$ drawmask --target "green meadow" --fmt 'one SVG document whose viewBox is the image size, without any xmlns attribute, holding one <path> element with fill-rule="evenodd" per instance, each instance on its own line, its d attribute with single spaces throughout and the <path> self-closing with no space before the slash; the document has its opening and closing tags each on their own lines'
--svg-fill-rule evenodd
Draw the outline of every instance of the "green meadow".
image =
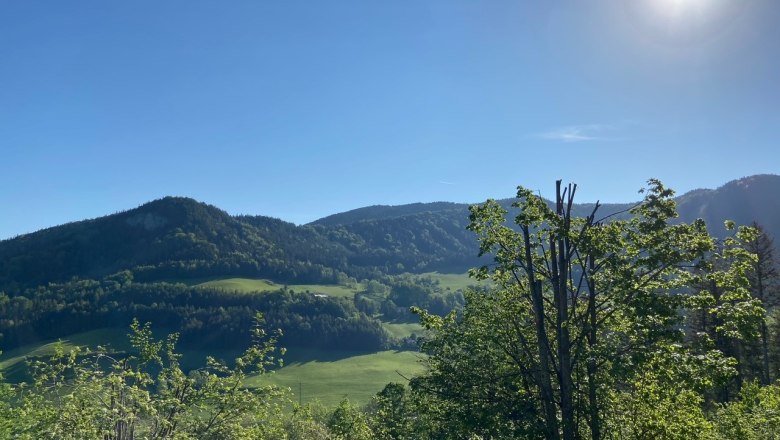
<svg viewBox="0 0 780 440">
<path fill-rule="evenodd" d="M 284 367 L 263 376 L 252 377 L 246 382 L 249 387 L 264 384 L 272 384 L 290 388 L 296 401 L 309 402 L 318 401 L 329 407 L 337 405 L 342 399 L 347 398 L 356 403 L 365 404 L 389 382 L 406 382 L 408 378 L 423 372 L 425 367 L 418 361 L 425 356 L 417 352 L 389 350 L 367 354 L 347 351 L 300 349 L 291 347 L 283 357 L 285 361 Z M 44 360 L 54 353 L 56 344 L 60 343 L 66 351 L 78 346 L 94 349 L 99 345 L 111 347 L 109 351 L 116 353 L 127 352 L 130 348 L 127 336 L 128 330 L 120 328 L 106 328 L 75 334 L 57 341 L 50 341 L 24 346 L 0 354 L 0 372 L 10 383 L 28 380 L 25 361 L 29 359 Z M 230 361 L 238 355 L 237 351 L 216 351 L 182 350 L 182 364 L 185 369 L 194 368 L 204 364 L 207 355 Z M 419 324 L 385 324 L 402 336 L 400 328 L 417 329 Z M 161 337 L 166 333 L 160 330 L 156 336 Z"/>
<path fill-rule="evenodd" d="M 74 334 L 62 339 L 46 341 L 27 345 L 3 352 L 0 356 L 0 372 L 7 381 L 18 382 L 28 380 L 26 361 L 34 359 L 43 360 L 54 355 L 57 344 L 61 344 L 64 350 L 68 352 L 75 347 L 87 348 L 94 351 L 98 346 L 103 346 L 111 353 L 127 353 L 131 348 L 128 337 L 129 328 L 104 328 L 96 330 Z M 230 361 L 241 353 L 237 350 L 180 350 L 182 357 L 181 363 L 184 369 L 193 369 L 204 365 L 207 356 Z M 163 338 L 170 332 L 165 329 L 154 329 L 155 338 Z"/>
<path fill-rule="evenodd" d="M 273 384 L 288 388 L 292 391 L 295 401 L 304 403 L 319 402 L 327 407 L 333 407 L 346 398 L 357 404 L 365 404 L 389 382 L 407 383 L 407 379 L 424 372 L 424 367 L 420 362 L 424 355 L 411 351 L 395 351 L 391 350 L 365 354 L 360 353 L 311 350 L 301 350 L 296 353 L 296 349 L 290 348 L 285 367 L 263 376 L 250 378 L 246 383 L 250 386 Z"/>
<path fill-rule="evenodd" d="M 429 277 L 439 282 L 439 286 L 444 290 L 463 290 L 471 286 L 485 285 L 485 281 L 478 281 L 469 277 L 468 273 L 449 273 L 429 272 L 417 275 L 420 277 Z"/>
<path fill-rule="evenodd" d="M 417 335 L 421 335 L 424 329 L 419 323 L 408 323 L 386 322 L 382 322 L 382 326 L 388 334 L 394 338 L 399 339 L 408 337 L 412 335 L 413 333 Z"/>
<path fill-rule="evenodd" d="M 56 344 L 61 343 L 66 353 L 76 346 L 87 347 L 93 350 L 99 346 L 110 346 L 112 351 L 127 351 L 130 347 L 127 335 L 130 329 L 112 328 L 105 328 L 71 335 L 66 338 L 27 345 L 3 352 L 0 356 L 0 373 L 8 380 L 14 382 L 26 379 L 26 360 L 34 358 L 41 360 L 54 355 Z"/>
<path fill-rule="evenodd" d="M 322 284 L 282 284 L 266 279 L 238 278 L 195 278 L 193 279 L 168 279 L 167 282 L 176 283 L 181 283 L 198 287 L 205 287 L 221 289 L 229 292 L 252 293 L 275 291 L 285 287 L 296 292 L 309 292 L 315 294 L 324 294 L 330 296 L 351 298 L 365 287 L 359 284 L 353 286 Z M 421 277 L 429 277 L 437 281 L 443 290 L 463 290 L 471 286 L 484 285 L 485 282 L 475 280 L 469 277 L 467 273 L 450 273 L 428 272 L 414 276 Z"/>
<path fill-rule="evenodd" d="M 276 291 L 286 287 L 296 292 L 308 292 L 314 294 L 322 294 L 334 297 L 340 297 L 353 298 L 354 294 L 360 290 L 362 286 L 349 287 L 341 285 L 299 284 L 291 284 L 287 285 L 274 283 L 273 281 L 262 279 L 236 278 L 227 278 L 223 279 L 215 279 L 195 284 L 198 287 L 205 287 L 221 289 L 227 291 L 245 293 L 252 293 Z"/>
</svg>

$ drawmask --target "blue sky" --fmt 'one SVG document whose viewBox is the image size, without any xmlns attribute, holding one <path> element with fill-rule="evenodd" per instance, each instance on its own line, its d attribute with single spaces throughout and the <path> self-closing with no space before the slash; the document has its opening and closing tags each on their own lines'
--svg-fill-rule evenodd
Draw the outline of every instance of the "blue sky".
<svg viewBox="0 0 780 440">
<path fill-rule="evenodd" d="M 780 172 L 777 133 L 780 127 L 780 3 L 772 0 L 607 0 L 582 2 L 490 1 L 131 1 L 0 1 L 0 238 L 127 209 L 166 195 L 190 196 L 237 214 L 265 214 L 300 223 L 360 206 L 442 200 L 464 202 L 511 196 L 519 183 L 547 194 L 558 177 L 580 184 L 580 201 L 631 201 L 647 178 L 658 177 L 679 192 L 718 185 L 745 175 Z"/>
</svg>

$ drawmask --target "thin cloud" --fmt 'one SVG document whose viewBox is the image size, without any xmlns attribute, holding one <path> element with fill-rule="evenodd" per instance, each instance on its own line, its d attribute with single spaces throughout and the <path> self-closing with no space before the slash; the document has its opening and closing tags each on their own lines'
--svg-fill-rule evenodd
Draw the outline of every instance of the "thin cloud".
<svg viewBox="0 0 780 440">
<path fill-rule="evenodd" d="M 614 129 L 614 126 L 599 124 L 588 124 L 586 125 L 574 125 L 561 127 L 538 135 L 539 138 L 547 140 L 564 142 L 568 143 L 588 141 L 599 140 L 615 140 L 611 138 L 603 136 L 603 133 Z"/>
<path fill-rule="evenodd" d="M 440 181 L 437 183 L 444 185 L 456 185 L 456 183 L 447 181 Z"/>
</svg>

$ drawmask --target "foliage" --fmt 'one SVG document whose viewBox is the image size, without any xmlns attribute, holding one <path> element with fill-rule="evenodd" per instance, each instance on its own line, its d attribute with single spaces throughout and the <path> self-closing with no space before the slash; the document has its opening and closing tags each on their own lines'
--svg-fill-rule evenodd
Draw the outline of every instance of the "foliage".
<svg viewBox="0 0 780 440">
<path fill-rule="evenodd" d="M 57 346 L 51 360 L 31 362 L 32 383 L 0 384 L 0 438 L 157 439 L 459 439 L 468 438 L 661 439 L 780 438 L 780 386 L 769 383 L 776 373 L 778 328 L 771 240 L 760 227 L 746 228 L 727 223 L 728 232 L 708 231 L 704 221 L 680 222 L 672 191 L 652 179 L 641 203 L 599 218 L 602 205 L 574 205 L 576 186 L 558 187 L 552 203 L 521 187 L 514 203 L 490 201 L 472 208 L 467 234 L 461 205 L 375 207 L 300 227 L 267 217 L 233 216 L 187 199 L 167 198 L 125 213 L 51 229 L 0 243 L 0 288 L 0 329 L 7 345 L 112 325 L 132 325 L 130 355 Z M 284 342 L 301 346 L 376 350 L 392 343 L 377 319 L 392 320 L 398 329 L 410 327 L 412 306 L 426 331 L 421 339 L 426 373 L 410 381 L 410 387 L 389 383 L 363 410 L 345 399 L 329 414 L 318 405 L 290 406 L 288 393 L 261 376 L 280 361 L 274 354 L 278 335 L 267 336 L 253 318 L 259 309 L 269 324 L 285 330 Z M 226 280 L 199 287 L 155 281 L 225 276 L 272 279 L 288 283 L 340 283 L 354 298 L 320 298 L 283 287 L 263 294 L 225 291 Z M 210 358 L 204 367 L 186 373 L 174 346 L 180 338 L 183 345 L 209 348 L 225 342 L 252 345 L 231 364 Z M 443 287 L 437 277 L 402 274 L 473 264 L 472 247 L 495 260 L 471 273 L 483 284 L 467 292 Z M 135 318 L 182 330 L 164 340 L 154 340 L 149 325 L 141 326 Z M 697 191 L 681 199 L 684 210 L 713 194 Z M 717 192 L 741 194 L 740 185 L 728 185 Z M 710 219 L 721 216 L 707 209 L 698 210 Z M 252 327 L 254 338 L 241 336 Z"/>
<path fill-rule="evenodd" d="M 726 378 L 733 374 L 734 360 L 723 356 L 719 351 L 713 351 L 701 356 L 691 356 L 683 345 L 671 344 L 659 348 L 648 356 L 648 360 L 631 380 L 620 387 L 612 387 L 608 392 L 605 415 L 604 438 L 617 439 L 701 439 L 714 438 L 713 427 L 703 408 L 704 398 L 701 391 L 713 386 L 713 380 Z"/>
<path fill-rule="evenodd" d="M 25 439 L 101 439 L 105 440 L 160 439 L 230 439 L 267 438 L 279 430 L 281 405 L 286 397 L 282 390 L 271 386 L 249 389 L 242 385 L 248 374 L 258 374 L 281 361 L 276 357 L 276 335 L 267 335 L 262 328 L 262 319 L 258 316 L 253 333 L 254 343 L 230 365 L 212 358 L 208 359 L 205 367 L 185 375 L 179 364 L 180 355 L 175 352 L 176 333 L 163 340 L 154 340 L 149 325 L 132 324 L 130 338 L 134 353 L 121 358 L 108 356 L 103 350 L 92 352 L 76 349 L 66 352 L 60 348 L 48 361 L 35 361 L 32 366 L 34 382 L 11 387 L 5 385 L 1 409 L 4 413 L 2 432 L 6 437 Z"/>
<path fill-rule="evenodd" d="M 513 330 L 513 318 L 517 316 L 519 303 L 509 290 L 490 293 L 470 290 L 466 295 L 467 301 L 461 317 L 453 313 L 443 318 L 420 311 L 423 324 L 433 335 L 423 343 L 423 349 L 431 355 L 426 362 L 429 373 L 413 379 L 411 386 L 416 392 L 428 395 L 444 408 L 439 415 L 445 417 L 439 424 L 447 426 L 448 438 L 466 438 L 473 434 L 487 438 L 530 438 L 543 436 L 536 423 L 534 399 L 515 370 L 515 363 L 508 349 L 513 343 L 505 336 Z"/>
<path fill-rule="evenodd" d="M 263 312 L 269 325 L 284 330 L 283 344 L 296 346 L 361 350 L 376 350 L 385 348 L 389 344 L 388 337 L 378 321 L 358 311 L 349 298 L 321 298 L 305 293 L 293 293 L 282 290 L 255 295 L 224 291 L 218 288 L 194 287 L 179 284 L 157 283 L 150 284 L 133 282 L 130 272 L 122 272 L 99 281 L 93 280 L 76 280 L 27 290 L 22 294 L 0 301 L 0 330 L 4 335 L 4 346 L 9 348 L 42 339 L 51 339 L 97 328 L 128 325 L 135 319 L 152 322 L 161 327 L 178 329 L 184 345 L 191 348 L 233 348 L 245 346 L 251 342 L 249 336 L 255 311 Z"/>
<path fill-rule="evenodd" d="M 743 387 L 737 400 L 720 406 L 714 414 L 713 421 L 720 438 L 729 439 L 760 440 L 780 439 L 780 383 L 762 387 L 757 382 L 750 382 Z"/>
<path fill-rule="evenodd" d="M 407 407 L 406 391 L 404 385 L 396 383 L 388 383 L 380 392 L 375 395 L 367 411 L 370 415 L 370 423 L 375 436 L 380 439 L 393 439 L 402 438 L 409 435 L 411 430 L 410 422 L 407 417 L 409 410 Z"/>
<path fill-rule="evenodd" d="M 545 437 L 551 439 L 644 437 L 683 438 L 710 428 L 702 409 L 705 393 L 736 375 L 735 362 L 716 345 L 703 343 L 688 345 L 684 336 L 686 310 L 704 305 L 716 323 L 713 335 L 738 341 L 754 336 L 763 310 L 750 294 L 747 273 L 754 259 L 743 249 L 753 230 L 744 227 L 718 247 L 701 220 L 689 224 L 677 222 L 673 192 L 652 179 L 643 201 L 631 209 L 629 217 L 598 220 L 598 203 L 585 218 L 571 213 L 576 186 L 559 187 L 552 207 L 528 190 L 519 187 L 513 228 L 504 224 L 507 211 L 493 200 L 472 208 L 470 228 L 478 234 L 481 252 L 494 254 L 495 264 L 474 271 L 475 276 L 492 280 L 494 292 L 469 292 L 462 314 L 442 318 L 419 310 L 422 323 L 433 335 L 424 341 L 430 373 L 411 382 L 415 392 L 434 396 L 445 405 L 443 424 L 460 428 L 460 437 L 507 438 Z M 717 291 L 718 302 L 712 292 L 693 288 L 706 283 Z M 633 419 L 641 413 L 643 422 L 629 423 L 621 418 Z"/>
<path fill-rule="evenodd" d="M 780 276 L 775 259 L 775 248 L 773 239 L 763 226 L 755 222 L 752 225 L 756 233 L 755 237 L 746 243 L 746 249 L 756 257 L 748 276 L 750 280 L 752 295 L 764 304 L 768 311 L 772 308 L 776 308 L 780 299 L 780 287 L 778 283 Z M 760 324 L 759 333 L 759 339 L 756 344 L 749 344 L 744 348 L 750 359 L 746 359 L 746 367 L 758 371 L 763 384 L 768 385 L 775 378 L 778 364 L 773 357 L 770 341 L 771 337 L 769 320 L 771 316 L 768 312 Z"/>
<path fill-rule="evenodd" d="M 290 416 L 285 419 L 283 427 L 284 434 L 277 438 L 289 440 L 330 440 L 332 437 L 330 431 L 326 425 L 326 420 L 328 416 L 323 407 L 316 405 L 309 404 L 302 406 L 295 406 Z"/>
<path fill-rule="evenodd" d="M 331 415 L 327 423 L 336 440 L 371 440 L 374 436 L 366 416 L 359 408 L 352 404 L 347 400 L 343 400 Z"/>
</svg>

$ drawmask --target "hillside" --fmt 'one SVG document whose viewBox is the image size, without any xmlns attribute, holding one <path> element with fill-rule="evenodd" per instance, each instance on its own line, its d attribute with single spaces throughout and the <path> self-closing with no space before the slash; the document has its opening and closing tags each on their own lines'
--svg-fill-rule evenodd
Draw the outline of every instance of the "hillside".
<svg viewBox="0 0 780 440">
<path fill-rule="evenodd" d="M 347 226 L 301 226 L 264 216 L 231 216 L 215 207 L 186 198 L 166 197 L 127 211 L 99 218 L 66 224 L 0 242 L 0 290 L 11 292 L 52 282 L 63 282 L 75 277 L 97 279 L 122 270 L 131 270 L 136 281 L 183 280 L 194 278 L 227 276 L 266 278 L 285 283 L 340 283 L 348 276 L 359 279 L 372 278 L 381 273 L 422 272 L 436 270 L 462 272 L 475 264 L 476 243 L 471 233 L 465 230 L 467 219 L 464 215 L 425 213 L 412 218 L 400 217 L 362 222 Z"/>
<path fill-rule="evenodd" d="M 309 224 L 314 224 L 328 226 L 333 226 L 354 223 L 359 221 L 372 220 L 381 220 L 417 214 L 446 211 L 461 211 L 469 205 L 450 202 L 432 202 L 430 203 L 416 203 L 392 206 L 388 205 L 375 205 L 356 209 L 331 215 L 314 221 Z"/>
<path fill-rule="evenodd" d="M 686 223 L 701 217 L 707 223 L 714 235 L 723 235 L 722 223 L 726 220 L 733 220 L 739 224 L 749 224 L 755 221 L 763 225 L 774 236 L 780 235 L 780 206 L 773 202 L 780 189 L 780 175 L 754 175 L 729 182 L 715 189 L 696 189 L 676 197 L 680 219 Z M 463 227 L 467 224 L 468 204 L 461 204 L 442 202 L 418 203 L 395 206 L 375 206 L 357 209 L 325 217 L 314 221 L 310 225 L 340 226 L 350 231 L 366 229 L 361 224 L 375 224 L 388 222 L 401 223 L 423 217 L 440 216 L 450 222 L 460 222 Z M 624 211 L 632 206 L 632 202 L 621 204 L 603 204 L 600 210 L 603 216 Z M 574 215 L 583 216 L 588 215 L 593 207 L 593 203 L 581 203 L 574 206 Z M 500 204 L 510 211 L 514 199 L 501 199 Z"/>
<path fill-rule="evenodd" d="M 166 197 L 131 210 L 95 219 L 71 223 L 0 242 L 0 284 L 5 285 L 19 284 L 27 286 L 67 280 L 71 277 L 100 277 L 125 269 L 135 269 L 140 273 L 174 261 L 203 266 L 218 260 L 234 260 L 238 264 L 247 261 L 249 255 L 275 255 L 275 247 L 226 213 L 214 207 L 185 198 Z"/>
<path fill-rule="evenodd" d="M 714 190 L 705 189 L 695 190 L 678 197 L 678 208 L 681 218 L 686 222 L 700 217 L 709 225 L 712 233 L 716 235 L 724 234 L 721 226 L 726 219 L 733 220 L 738 224 L 750 224 L 754 221 L 764 226 L 769 233 L 775 237 L 780 236 L 780 205 L 776 202 L 780 187 L 780 175 L 756 175 L 732 181 Z"/>
<path fill-rule="evenodd" d="M 281 281 L 337 282 L 337 272 L 332 266 L 343 269 L 345 261 L 338 247 L 332 252 L 323 251 L 330 243 L 312 239 L 285 222 L 266 218 L 266 224 L 278 226 L 271 228 L 231 216 L 217 208 L 188 198 L 166 197 L 127 211 L 99 218 L 66 224 L 0 242 L 0 289 L 11 290 L 54 282 L 66 281 L 73 277 L 98 278 L 123 270 L 132 270 L 136 280 L 147 281 L 226 275 L 270 278 Z M 291 236 L 299 237 L 308 247 L 301 251 L 296 248 L 296 243 L 287 232 L 290 226 L 296 231 Z"/>
<path fill-rule="evenodd" d="M 8 291 L 54 282 L 63 282 L 73 277 L 98 278 L 123 270 L 131 270 L 136 280 L 149 281 L 225 276 L 230 277 L 265 278 L 284 283 L 339 283 L 349 276 L 357 279 L 372 278 L 382 273 L 461 272 L 478 264 L 476 238 L 466 228 L 468 221 L 468 205 L 443 202 L 390 206 L 372 206 L 330 216 L 302 226 L 264 216 L 233 216 L 215 207 L 186 198 L 166 197 L 127 211 L 99 218 L 66 224 L 0 242 L 0 289 Z M 780 208 L 771 202 L 780 189 L 780 176 L 758 175 L 730 182 L 716 189 L 695 190 L 677 197 L 682 221 L 704 218 L 715 235 L 723 234 L 723 220 L 732 219 L 740 224 L 762 223 L 773 236 L 780 235 Z M 631 204 L 609 204 L 602 207 L 602 215 L 625 211 Z M 593 204 L 575 205 L 576 215 L 588 215 Z M 500 202 L 509 209 L 512 199 L 505 199 Z"/>
<path fill-rule="evenodd" d="M 128 211 L 56 227 L 0 242 L 0 344 L 6 350 L 106 328 L 124 332 L 133 319 L 178 331 L 181 345 L 190 353 L 220 349 L 237 350 L 248 345 L 255 312 L 261 312 L 269 329 L 282 329 L 280 343 L 303 349 L 366 353 L 416 347 L 406 339 L 421 328 L 408 308 L 416 305 L 439 315 L 464 306 L 463 288 L 472 283 L 464 276 L 443 275 L 431 272 L 461 272 L 478 264 L 476 237 L 467 229 L 469 208 L 464 204 L 417 204 L 399 207 L 373 207 L 301 226 L 265 216 L 232 216 L 217 208 L 191 199 L 167 197 Z M 780 215 L 770 196 L 780 188 L 779 176 L 755 176 L 728 183 L 714 190 L 695 190 L 677 198 L 683 221 L 704 217 L 715 234 L 722 231 L 722 221 L 729 218 L 745 224 L 756 220 L 774 234 L 780 233 Z M 288 370 L 285 380 L 295 382 L 313 372 L 304 364 Z M 600 214 L 624 213 L 631 204 L 605 204 Z M 590 215 L 594 204 L 575 205 L 575 215 Z M 377 383 L 353 391 L 364 397 L 376 391 Z M 508 209 L 513 200 L 500 201 Z M 314 394 L 331 392 L 311 390 Z"/>
</svg>

